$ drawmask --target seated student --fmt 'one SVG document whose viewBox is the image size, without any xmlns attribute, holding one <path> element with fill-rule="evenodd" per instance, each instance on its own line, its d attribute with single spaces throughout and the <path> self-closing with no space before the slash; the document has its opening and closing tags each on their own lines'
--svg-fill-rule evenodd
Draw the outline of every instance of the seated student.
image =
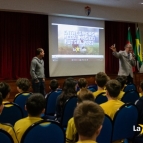
<svg viewBox="0 0 143 143">
<path fill-rule="evenodd" d="M 3 82 L 0 82 L 0 91 L 2 95 L 3 99 L 3 105 L 5 103 L 9 103 L 8 99 L 10 95 L 10 87 L 7 83 Z"/>
<path fill-rule="evenodd" d="M 7 123 L 0 123 L 0 129 L 2 129 L 9 133 L 13 139 L 14 143 L 18 143 L 18 141 L 14 130 L 13 126 Z M 1 114 L 4 107 L 2 102 L 3 102 L 2 94 L 0 92 L 0 114 Z"/>
<path fill-rule="evenodd" d="M 77 95 L 78 95 L 81 89 L 85 88 L 87 88 L 87 80 L 84 78 L 80 78 L 78 81 L 78 86 L 80 89 L 77 93 Z"/>
<path fill-rule="evenodd" d="M 75 96 L 76 96 L 76 82 L 73 78 L 69 77 L 71 78 L 67 78 L 64 83 L 63 85 L 63 89 L 62 92 L 58 97 L 56 103 L 56 111 L 55 115 L 57 120 L 60 122 L 61 121 L 62 111 L 63 113 L 63 108 L 65 103 L 70 97 Z"/>
<path fill-rule="evenodd" d="M 117 99 L 118 96 L 120 92 L 121 87 L 120 83 L 116 80 L 111 80 L 109 81 L 108 81 L 106 85 L 106 91 L 107 89 L 106 94 L 106 95 L 108 99 L 108 101 L 104 103 L 100 104 L 100 105 L 103 109 L 105 114 L 106 114 L 112 119 L 113 119 L 115 114 L 120 107 L 124 104 L 123 102 Z"/>
<path fill-rule="evenodd" d="M 121 77 L 123 78 L 125 83 L 124 86 L 122 90 L 124 91 L 124 89 L 127 85 L 127 76 L 123 75 Z"/>
<path fill-rule="evenodd" d="M 83 101 L 83 102 L 79 104 L 76 108 L 74 112 L 74 120 L 75 124 L 79 137 L 79 141 L 76 143 L 96 143 L 96 139 L 98 135 L 99 135 L 102 128 L 102 126 L 104 119 L 104 113 L 101 107 L 97 104 L 91 101 Z"/>
<path fill-rule="evenodd" d="M 25 107 L 28 113 L 28 117 L 21 119 L 16 122 L 14 126 L 15 131 L 17 135 L 18 141 L 20 142 L 22 137 L 24 133 L 27 129 L 30 126 L 34 123 L 43 119 L 40 116 L 41 114 L 45 112 L 46 101 L 43 95 L 39 93 L 35 93 L 31 95 L 28 99 L 26 103 L 26 106 Z"/>
<path fill-rule="evenodd" d="M 121 99 L 125 93 L 123 90 L 123 89 L 125 86 L 126 81 L 125 80 L 122 76 L 119 76 L 116 78 L 117 82 L 118 80 L 121 85 L 121 89 L 119 94 L 117 98 L 118 100 L 122 100 Z"/>
<path fill-rule="evenodd" d="M 71 118 L 68 122 L 67 128 L 66 131 L 66 143 L 75 143 L 77 139 L 77 131 L 75 127 L 74 120 L 74 118 Z M 94 101 L 94 97 L 92 92 L 87 89 L 82 88 L 79 92 L 78 96 L 77 94 L 78 100 L 77 101 L 77 105 L 83 101 L 87 100 L 95 102 Z"/>
<path fill-rule="evenodd" d="M 143 96 L 142 97 L 141 95 L 143 95 L 143 85 L 143 81 L 141 81 L 140 85 L 140 89 L 141 93 L 140 91 L 140 98 L 135 102 L 135 104 L 138 109 L 139 116 L 138 117 L 138 122 L 139 124 L 143 124 Z"/>
<path fill-rule="evenodd" d="M 141 81 L 140 84 L 139 89 L 139 93 L 140 91 L 139 96 L 142 97 L 143 95 L 143 81 Z"/>
<path fill-rule="evenodd" d="M 30 82 L 27 78 L 20 78 L 16 81 L 17 89 L 19 93 L 15 95 L 15 98 L 18 94 L 23 93 L 23 95 L 25 95 L 29 94 Z"/>
<path fill-rule="evenodd" d="M 101 72 L 100 72 L 96 74 L 95 79 L 95 83 L 97 84 L 98 88 L 98 90 L 93 93 L 94 97 L 96 98 L 99 94 L 104 93 L 106 92 L 105 87 L 106 84 L 109 79 L 109 77 L 105 74 L 107 73 Z"/>
<path fill-rule="evenodd" d="M 44 96 L 46 97 L 44 98 L 47 98 L 48 95 L 55 91 L 57 91 L 57 90 L 59 86 L 58 81 L 56 79 L 52 79 L 50 82 L 49 86 L 50 92 Z"/>
</svg>

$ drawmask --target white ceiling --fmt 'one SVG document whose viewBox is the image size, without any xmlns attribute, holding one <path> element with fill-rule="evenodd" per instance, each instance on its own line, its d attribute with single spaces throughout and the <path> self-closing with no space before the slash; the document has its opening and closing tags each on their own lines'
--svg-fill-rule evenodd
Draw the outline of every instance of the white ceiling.
<svg viewBox="0 0 143 143">
<path fill-rule="evenodd" d="M 61 1 L 66 1 L 75 2 L 89 4 L 98 5 L 107 6 L 114 7 L 130 9 L 143 10 L 143 5 L 139 4 L 142 2 L 143 2 L 143 0 L 63 0 Z"/>
</svg>

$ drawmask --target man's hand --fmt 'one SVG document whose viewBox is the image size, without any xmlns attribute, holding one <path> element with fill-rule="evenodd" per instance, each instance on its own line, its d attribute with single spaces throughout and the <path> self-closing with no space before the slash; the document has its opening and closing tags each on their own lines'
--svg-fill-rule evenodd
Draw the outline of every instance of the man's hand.
<svg viewBox="0 0 143 143">
<path fill-rule="evenodd" d="M 45 78 L 43 78 L 43 82 L 45 82 Z"/>
<path fill-rule="evenodd" d="M 116 52 L 116 49 L 113 44 L 110 48 L 113 52 Z"/>
<path fill-rule="evenodd" d="M 35 83 L 38 83 L 40 81 L 37 79 L 36 78 Z"/>
</svg>

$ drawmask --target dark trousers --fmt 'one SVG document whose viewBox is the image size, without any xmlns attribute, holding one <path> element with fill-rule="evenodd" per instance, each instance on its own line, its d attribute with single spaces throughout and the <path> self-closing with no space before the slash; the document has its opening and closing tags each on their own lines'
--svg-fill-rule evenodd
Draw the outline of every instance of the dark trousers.
<svg viewBox="0 0 143 143">
<path fill-rule="evenodd" d="M 44 83 L 42 78 L 38 78 L 39 82 L 35 82 L 35 80 L 32 80 L 32 84 L 33 92 L 36 93 L 40 93 L 44 95 L 45 97 L 45 81 Z"/>
<path fill-rule="evenodd" d="M 133 79 L 129 74 L 127 77 L 127 84 L 133 83 Z"/>
</svg>

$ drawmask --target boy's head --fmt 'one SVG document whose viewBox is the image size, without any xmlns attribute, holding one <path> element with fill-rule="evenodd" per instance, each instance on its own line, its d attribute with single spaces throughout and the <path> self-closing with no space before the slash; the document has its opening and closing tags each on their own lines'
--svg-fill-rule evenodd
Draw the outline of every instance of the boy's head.
<svg viewBox="0 0 143 143">
<path fill-rule="evenodd" d="M 116 79 L 121 85 L 121 91 L 123 89 L 126 83 L 125 77 L 124 79 L 122 76 L 118 76 Z"/>
<path fill-rule="evenodd" d="M 30 85 L 30 81 L 26 78 L 20 78 L 16 81 L 17 89 L 19 92 L 25 92 L 29 91 Z"/>
<path fill-rule="evenodd" d="M 78 81 L 78 85 L 80 89 L 82 88 L 86 88 L 87 84 L 87 80 L 84 78 L 80 78 Z"/>
<path fill-rule="evenodd" d="M 66 94 L 69 93 L 76 93 L 76 87 L 77 83 L 75 79 L 71 77 L 70 77 L 66 79 L 63 84 L 63 90 Z"/>
<path fill-rule="evenodd" d="M 28 99 L 26 103 L 26 109 L 29 115 L 33 117 L 36 117 L 41 116 L 39 115 L 45 111 L 46 101 L 43 95 L 39 93 L 35 93 L 31 95 Z"/>
<path fill-rule="evenodd" d="M 10 92 L 10 86 L 8 84 L 4 82 L 0 82 L 0 91 L 2 95 L 2 97 L 4 100 L 9 98 Z"/>
<path fill-rule="evenodd" d="M 58 87 L 59 85 L 57 80 L 55 79 L 51 80 L 50 83 L 49 88 L 53 91 L 55 91 Z"/>
<path fill-rule="evenodd" d="M 80 90 L 78 96 L 77 94 L 78 100 L 77 102 L 80 103 L 86 100 L 93 101 L 94 103 L 94 97 L 92 92 L 85 88 L 84 90 L 84 88 Z"/>
<path fill-rule="evenodd" d="M 80 138 L 83 137 L 87 139 L 93 139 L 93 138 L 95 139 L 99 134 L 102 127 L 102 125 L 104 118 L 104 112 L 102 108 L 97 104 L 91 101 L 84 101 L 78 105 L 75 109 L 74 114 L 74 120 L 76 128 Z"/>
<path fill-rule="evenodd" d="M 108 81 L 106 85 L 107 95 L 108 96 L 112 98 L 117 98 L 118 94 L 119 95 L 121 88 L 121 84 L 116 80 L 112 80 Z"/>
<path fill-rule="evenodd" d="M 0 93 L 0 115 L 2 113 L 3 107 L 4 107 L 2 101 L 3 103 L 3 100 L 1 92 Z"/>
<path fill-rule="evenodd" d="M 96 84 L 100 87 L 103 88 L 106 84 L 109 79 L 109 77 L 105 74 L 107 73 L 101 72 L 100 72 L 96 74 L 95 79 Z"/>
</svg>

